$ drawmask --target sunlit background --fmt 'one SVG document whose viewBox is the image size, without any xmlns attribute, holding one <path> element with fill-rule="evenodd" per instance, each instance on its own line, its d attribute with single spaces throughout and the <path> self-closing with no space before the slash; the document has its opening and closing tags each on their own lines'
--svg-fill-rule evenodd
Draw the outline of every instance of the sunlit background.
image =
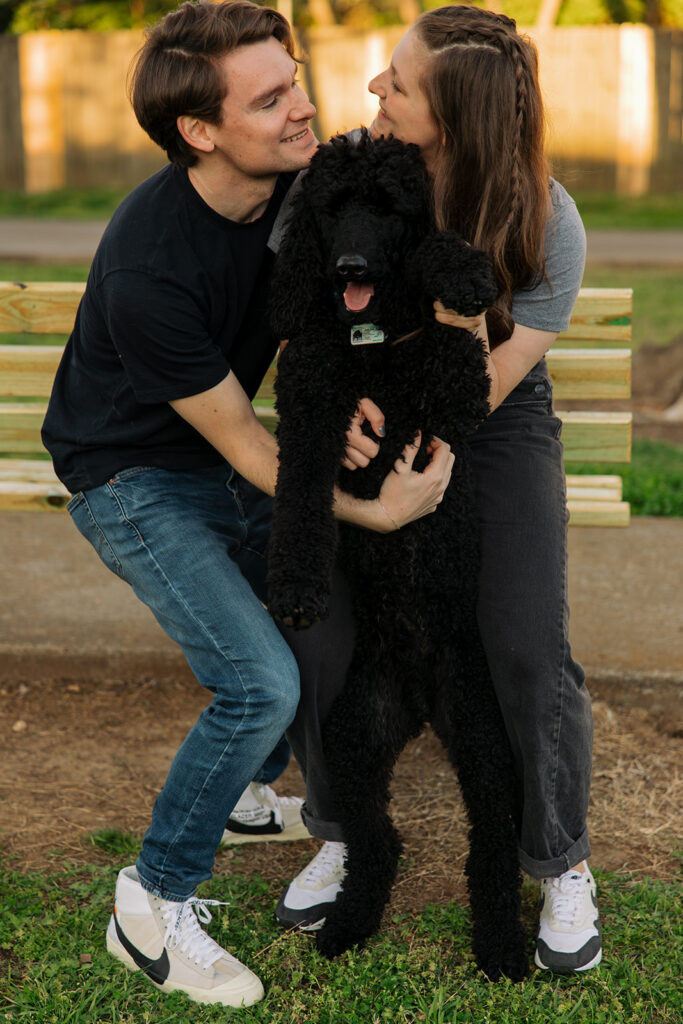
<svg viewBox="0 0 683 1024">
<path fill-rule="evenodd" d="M 683 190 L 683 0 L 519 0 L 487 5 L 512 16 L 537 43 L 549 119 L 548 148 L 558 176 L 573 189 L 611 191 L 632 196 Z M 137 126 L 125 95 L 126 70 L 141 41 L 144 27 L 176 5 L 168 0 L 118 0 L 114 2 L 51 0 L 0 0 L 0 89 L 5 137 L 0 153 L 0 188 L 36 193 L 63 188 L 129 188 L 160 166 L 165 160 Z M 294 21 L 300 51 L 307 55 L 303 82 L 319 110 L 317 127 L 320 138 L 371 120 L 376 106 L 366 88 L 368 80 L 385 66 L 397 40 L 421 10 L 440 5 L 436 0 L 278 0 L 272 4 Z"/>
</svg>

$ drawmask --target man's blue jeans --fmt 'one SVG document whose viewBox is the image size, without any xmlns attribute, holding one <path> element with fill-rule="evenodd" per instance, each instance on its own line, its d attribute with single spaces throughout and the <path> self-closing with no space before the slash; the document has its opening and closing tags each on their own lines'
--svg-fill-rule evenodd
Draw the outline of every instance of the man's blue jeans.
<svg viewBox="0 0 683 1024">
<path fill-rule="evenodd" d="M 282 764 L 281 737 L 295 715 L 299 694 L 298 668 L 289 649 L 261 602 L 265 597 L 265 546 L 270 524 L 271 500 L 224 465 L 186 472 L 171 472 L 151 467 L 134 467 L 120 472 L 102 486 L 74 495 L 68 507 L 74 522 L 111 571 L 126 581 L 153 613 L 166 633 L 178 643 L 199 682 L 213 693 L 213 698 L 185 739 L 172 764 L 165 784 L 155 803 L 151 825 L 144 838 L 137 866 L 143 887 L 167 899 L 182 900 L 192 895 L 200 882 L 210 877 L 214 858 L 227 818 L 251 779 L 269 780 Z"/>
</svg>

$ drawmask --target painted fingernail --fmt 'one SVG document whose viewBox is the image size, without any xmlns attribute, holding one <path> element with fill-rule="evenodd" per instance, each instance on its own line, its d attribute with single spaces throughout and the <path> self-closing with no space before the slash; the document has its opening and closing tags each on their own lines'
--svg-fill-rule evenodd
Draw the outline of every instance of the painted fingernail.
<svg viewBox="0 0 683 1024">
<path fill-rule="evenodd" d="M 380 426 L 377 430 L 376 432 L 380 437 L 384 437 L 386 435 L 386 431 L 384 426 Z"/>
</svg>

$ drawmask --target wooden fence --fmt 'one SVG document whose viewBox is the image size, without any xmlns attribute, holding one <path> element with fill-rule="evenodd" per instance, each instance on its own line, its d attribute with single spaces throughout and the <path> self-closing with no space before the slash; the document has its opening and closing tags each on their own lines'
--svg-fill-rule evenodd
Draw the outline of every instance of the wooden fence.
<svg viewBox="0 0 683 1024">
<path fill-rule="evenodd" d="M 683 189 L 683 31 L 652 30 L 639 24 L 529 30 L 540 50 L 542 83 L 550 121 L 549 151 L 560 176 L 571 188 L 597 188 L 629 194 Z M 0 37 L 0 91 L 6 144 L 0 148 L 0 187 L 40 191 L 64 187 L 131 187 L 162 165 L 165 159 L 138 127 L 126 99 L 126 71 L 143 38 L 141 32 L 53 32 Z M 311 59 L 304 71 L 305 83 L 319 111 L 317 127 L 321 138 L 372 119 L 377 103 L 366 91 L 367 81 L 385 66 L 404 27 L 397 26 L 365 33 L 342 27 L 319 28 L 301 35 L 300 43 Z"/>
</svg>

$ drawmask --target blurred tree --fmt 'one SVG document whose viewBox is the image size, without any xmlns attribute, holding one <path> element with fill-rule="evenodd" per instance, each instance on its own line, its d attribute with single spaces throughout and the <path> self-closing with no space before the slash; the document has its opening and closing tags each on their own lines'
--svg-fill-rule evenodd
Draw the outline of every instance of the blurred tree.
<svg viewBox="0 0 683 1024">
<path fill-rule="evenodd" d="M 9 8 L 13 11 L 11 19 L 6 27 L 17 33 L 55 28 L 60 29 L 86 29 L 105 31 L 123 28 L 140 28 L 178 6 L 178 0 L 92 0 L 0 0 L 3 8 Z"/>
<path fill-rule="evenodd" d="M 20 0 L 0 0 L 0 32 L 5 32 L 9 29 L 14 16 L 15 10 Z"/>
<path fill-rule="evenodd" d="M 78 28 L 105 31 L 121 28 L 138 28 L 152 22 L 177 6 L 178 0 L 52 0 L 0 0 L 0 31 L 22 32 L 53 28 L 64 29 Z M 628 21 L 667 26 L 683 26 L 683 0 L 473 0 L 477 6 L 488 6 L 514 17 L 520 25 L 608 24 Z M 363 28 L 399 23 L 412 23 L 423 10 L 440 6 L 447 0 L 292 0 L 293 20 L 300 27 L 342 24 Z M 278 0 L 258 0 L 276 6 Z"/>
</svg>

